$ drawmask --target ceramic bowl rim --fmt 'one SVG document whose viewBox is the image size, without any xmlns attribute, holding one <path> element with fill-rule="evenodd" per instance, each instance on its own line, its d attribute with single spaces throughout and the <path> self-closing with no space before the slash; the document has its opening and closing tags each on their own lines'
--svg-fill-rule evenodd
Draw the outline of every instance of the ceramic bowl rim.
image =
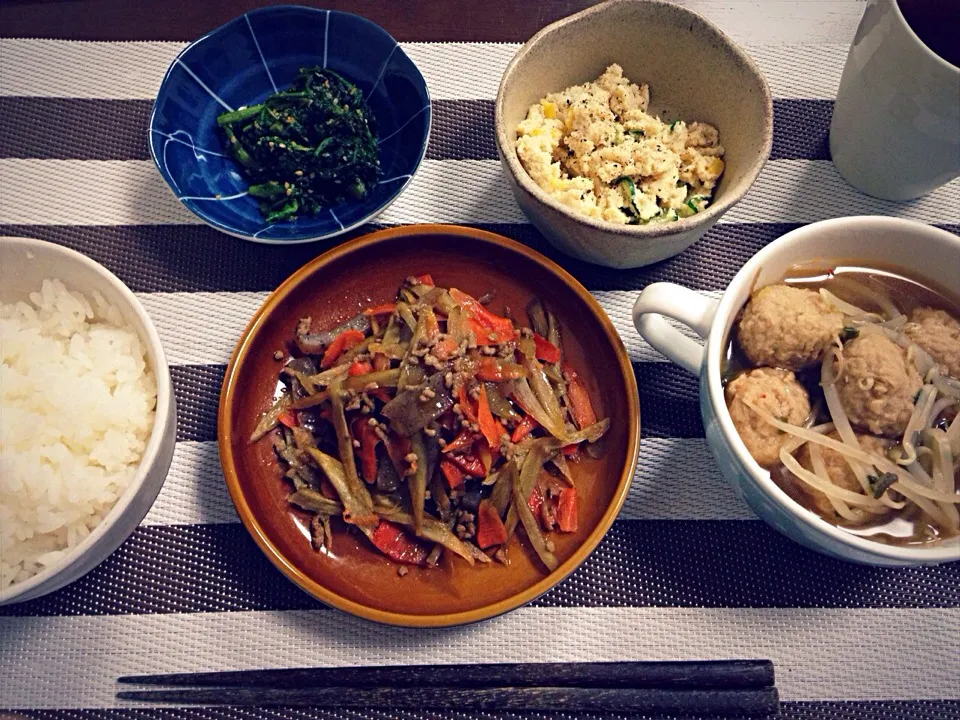
<svg viewBox="0 0 960 720">
<path fill-rule="evenodd" d="M 259 244 L 289 246 L 331 239 L 350 232 L 376 218 L 388 209 L 406 190 L 421 167 L 427 152 L 433 123 L 433 103 L 429 88 L 421 71 L 396 39 L 382 27 L 360 15 L 346 11 L 318 8 L 292 4 L 282 4 L 255 8 L 233 18 L 192 41 L 178 53 L 168 66 L 161 81 L 150 114 L 147 132 L 147 141 L 151 158 L 165 185 L 180 205 L 209 226 L 230 236 Z M 310 14 L 319 13 L 348 16 L 367 24 L 390 39 L 396 45 L 396 51 L 407 58 L 419 78 L 425 93 L 428 107 L 424 139 L 418 156 L 408 176 L 384 202 L 356 221 L 332 231 L 315 235 L 297 236 L 288 239 L 278 238 L 262 238 L 241 232 L 209 217 L 194 205 L 188 205 L 171 183 L 168 173 L 161 167 L 160 156 L 155 145 L 155 121 L 161 95 L 166 91 L 168 81 L 174 69 L 188 52 L 201 43 L 212 38 L 234 24 L 256 15 L 273 13 L 282 10 L 294 10 Z"/>
<path fill-rule="evenodd" d="M 32 238 L 5 236 L 0 238 L 0 243 L 23 247 L 29 252 L 30 248 L 38 248 L 58 254 L 69 263 L 81 264 L 94 271 L 105 285 L 110 286 L 137 317 L 143 328 L 146 343 L 152 350 L 156 359 L 154 370 L 157 388 L 157 396 L 153 426 L 134 478 L 97 526 L 76 546 L 56 563 L 25 580 L 0 590 L 0 605 L 18 602 L 22 596 L 39 589 L 62 573 L 68 571 L 88 555 L 92 548 L 117 525 L 154 471 L 165 437 L 171 432 L 176 433 L 177 419 L 169 413 L 174 399 L 169 368 L 158 333 L 151 319 L 136 296 L 120 279 L 104 266 L 79 252 L 58 244 Z M 98 560 L 97 564 L 108 557 L 109 553 Z M 158 493 L 162 485 L 162 480 L 157 487 Z M 42 591 L 35 598 L 47 593 Z"/>
<path fill-rule="evenodd" d="M 721 216 L 742 199 L 755 182 L 771 153 L 773 140 L 773 113 L 772 96 L 766 79 L 753 59 L 717 26 L 700 14 L 683 6 L 664 0 L 608 0 L 549 24 L 538 32 L 520 48 L 506 68 L 500 83 L 495 103 L 495 135 L 500 156 L 512 176 L 522 189 L 539 203 L 570 220 L 596 230 L 638 240 L 674 236 L 714 224 Z M 714 36 L 758 81 L 762 91 L 765 108 L 763 135 L 759 153 L 746 171 L 741 181 L 742 188 L 722 198 L 702 212 L 670 223 L 654 223 L 643 225 L 623 225 L 587 217 L 561 203 L 534 182 L 517 158 L 516 151 L 508 138 L 503 113 L 506 93 L 518 66 L 535 46 L 550 37 L 555 31 L 588 17 L 602 14 L 616 7 L 630 4 L 655 6 L 684 14 Z"/>
<path fill-rule="evenodd" d="M 725 344 L 721 341 L 725 330 L 740 309 L 731 290 L 749 282 L 761 268 L 788 243 L 801 242 L 825 229 L 848 226 L 881 225 L 899 229 L 915 238 L 921 235 L 936 235 L 960 247 L 960 238 L 945 230 L 913 220 L 883 216 L 850 216 L 823 220 L 802 226 L 782 235 L 755 254 L 738 272 L 719 301 L 710 329 L 705 352 L 704 369 L 710 405 L 724 439 L 732 450 L 742 471 L 763 494 L 796 522 L 836 542 L 880 559 L 898 561 L 905 564 L 931 564 L 958 560 L 958 542 L 929 547 L 888 545 L 847 532 L 794 501 L 775 483 L 770 474 L 753 459 L 734 427 L 724 399 L 720 367 Z"/>
<path fill-rule="evenodd" d="M 389 625 L 408 627 L 445 627 L 467 624 L 491 618 L 527 604 L 563 581 L 586 560 L 609 530 L 623 505 L 636 470 L 640 443 L 640 418 L 639 395 L 631 363 L 617 331 L 596 300 L 577 280 L 551 260 L 513 240 L 487 231 L 454 225 L 432 224 L 412 224 L 376 231 L 351 240 L 316 257 L 289 276 L 263 303 L 246 326 L 233 352 L 224 377 L 218 411 L 217 434 L 221 465 L 228 490 L 243 524 L 263 553 L 287 578 L 306 592 L 329 606 L 361 618 Z M 343 597 L 310 578 L 285 557 L 256 520 L 241 488 L 234 458 L 230 418 L 236 389 L 237 372 L 254 338 L 281 302 L 319 270 L 359 250 L 406 236 L 424 236 L 457 236 L 466 240 L 488 244 L 520 255 L 539 264 L 575 293 L 587 305 L 593 320 L 599 324 L 619 360 L 618 370 L 628 405 L 628 435 L 625 461 L 612 499 L 597 525 L 578 548 L 557 570 L 510 597 L 469 610 L 431 615 L 418 615 L 377 609 Z"/>
</svg>

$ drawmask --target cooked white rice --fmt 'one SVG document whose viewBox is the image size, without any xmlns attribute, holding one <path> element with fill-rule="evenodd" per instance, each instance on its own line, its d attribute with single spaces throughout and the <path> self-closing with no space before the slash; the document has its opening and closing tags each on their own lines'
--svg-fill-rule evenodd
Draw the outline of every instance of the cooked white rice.
<svg viewBox="0 0 960 720">
<path fill-rule="evenodd" d="M 57 561 L 90 534 L 133 480 L 155 420 L 156 380 L 148 364 L 145 349 L 135 331 L 124 322 L 120 312 L 95 291 L 91 299 L 67 290 L 60 280 L 44 280 L 41 291 L 31 294 L 29 303 L 0 304 L 0 536 L 0 589 L 24 580 Z"/>
</svg>

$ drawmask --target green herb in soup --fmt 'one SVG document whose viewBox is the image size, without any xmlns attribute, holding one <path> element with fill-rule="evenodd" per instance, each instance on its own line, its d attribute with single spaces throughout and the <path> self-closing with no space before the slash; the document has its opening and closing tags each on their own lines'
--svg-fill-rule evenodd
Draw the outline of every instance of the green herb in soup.
<svg viewBox="0 0 960 720">
<path fill-rule="evenodd" d="M 268 222 L 287 221 L 306 214 L 315 215 L 322 210 L 351 199 L 362 199 L 368 196 L 380 176 L 380 169 L 374 119 L 361 91 L 334 71 L 320 68 L 302 68 L 289 89 L 272 94 L 261 103 L 221 114 L 216 121 L 224 133 L 229 151 L 250 181 L 249 194 L 258 199 L 261 212 Z"/>
</svg>

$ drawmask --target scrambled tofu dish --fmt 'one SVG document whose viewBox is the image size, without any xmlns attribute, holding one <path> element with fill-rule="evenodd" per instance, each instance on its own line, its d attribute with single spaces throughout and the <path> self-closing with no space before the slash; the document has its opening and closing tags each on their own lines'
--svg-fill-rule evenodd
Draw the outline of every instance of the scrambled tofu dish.
<svg viewBox="0 0 960 720">
<path fill-rule="evenodd" d="M 706 209 L 725 166 L 717 129 L 707 123 L 677 121 L 666 123 L 648 113 L 649 87 L 631 83 L 618 64 L 611 64 L 597 80 L 550 94 L 529 109 L 526 119 L 518 125 L 517 152 L 521 163 L 534 181 L 550 195 L 585 216 L 620 224 L 640 224 L 675 221 Z"/>
</svg>

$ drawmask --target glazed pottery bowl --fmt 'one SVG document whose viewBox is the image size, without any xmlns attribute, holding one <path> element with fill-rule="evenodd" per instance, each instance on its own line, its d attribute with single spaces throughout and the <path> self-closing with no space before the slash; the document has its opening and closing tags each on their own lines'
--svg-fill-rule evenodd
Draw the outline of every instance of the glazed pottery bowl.
<svg viewBox="0 0 960 720">
<path fill-rule="evenodd" d="M 846 264 L 900 268 L 906 275 L 960 297 L 960 237 L 946 231 L 909 220 L 870 216 L 833 219 L 806 225 L 775 240 L 746 263 L 717 302 L 691 290 L 668 283 L 654 283 L 643 290 L 634 307 L 634 321 L 640 334 L 654 347 L 682 367 L 700 376 L 700 403 L 707 441 L 725 477 L 756 514 L 780 532 L 811 549 L 845 560 L 876 565 L 897 566 L 931 564 L 960 560 L 960 536 L 932 546 L 884 544 L 839 528 L 792 500 L 750 455 L 734 427 L 724 399 L 722 375 L 734 321 L 755 288 L 780 281 L 788 269 L 800 263 L 842 261 Z M 665 320 L 664 316 L 676 319 L 700 335 L 705 345 L 683 334 Z"/>
<path fill-rule="evenodd" d="M 772 99 L 765 80 L 754 62 L 718 28 L 696 13 L 672 3 L 655 0 L 611 0 L 547 26 L 521 48 L 503 75 L 495 107 L 496 143 L 507 180 L 524 214 L 558 249 L 580 259 L 615 268 L 628 268 L 649 264 L 677 254 L 696 241 L 745 195 L 769 156 L 772 145 Z M 526 117 L 529 107 L 550 93 L 595 79 L 612 63 L 619 63 L 628 79 L 650 84 L 650 113 L 666 120 L 704 121 L 718 128 L 726 166 L 710 205 L 704 211 L 669 224 L 619 225 L 582 216 L 552 197 L 530 178 L 516 154 L 517 125 Z"/>
<path fill-rule="evenodd" d="M 349 13 L 294 6 L 276 6 L 248 12 L 190 44 L 174 60 L 163 79 L 150 121 L 149 144 L 151 155 L 163 179 L 184 206 L 213 228 L 242 238 L 267 243 L 287 244 L 320 240 L 347 232 L 379 215 L 399 196 L 417 171 L 426 150 L 431 120 L 430 100 L 423 76 L 395 40 L 385 31 L 368 20 Z M 247 195 L 248 182 L 233 159 L 224 155 L 224 139 L 215 122 L 219 113 L 262 101 L 269 94 L 288 87 L 300 68 L 316 66 L 335 70 L 362 90 L 376 122 L 382 178 L 366 199 L 339 204 L 313 217 L 305 216 L 290 222 L 265 223 L 255 199 Z"/>
<path fill-rule="evenodd" d="M 27 299 L 30 293 L 37 292 L 45 279 L 59 278 L 70 290 L 81 292 L 88 297 L 96 290 L 121 312 L 125 320 L 138 334 L 147 352 L 148 362 L 156 378 L 157 392 L 155 421 L 138 469 L 133 480 L 102 520 L 85 539 L 40 573 L 0 591 L 0 605 L 33 599 L 54 591 L 81 577 L 98 565 L 128 537 L 144 518 L 159 493 L 171 464 L 176 438 L 176 406 L 168 367 L 157 331 L 138 299 L 120 280 L 104 267 L 81 254 L 56 244 L 25 238 L 0 238 L 0 302 L 12 303 Z"/>
<path fill-rule="evenodd" d="M 564 579 L 590 554 L 614 521 L 633 478 L 639 441 L 639 401 L 633 371 L 617 332 L 591 295 L 560 267 L 514 241 L 484 231 L 450 226 L 414 225 L 381 231 L 353 240 L 316 258 L 291 276 L 267 299 L 246 328 L 227 369 L 220 401 L 218 436 L 221 461 L 228 489 L 243 523 L 265 554 L 292 582 L 329 605 L 370 620 L 404 626 L 447 626 L 482 620 L 526 604 Z M 331 327 L 369 306 L 391 301 L 404 278 L 429 272 L 439 286 L 454 286 L 478 297 L 495 290 L 491 311 L 500 313 L 509 305 L 519 323 L 528 324 L 523 309 L 534 294 L 542 298 L 564 327 L 564 353 L 584 379 L 599 416 L 613 420 L 602 459 L 583 459 L 573 472 L 582 496 L 578 531 L 554 536 L 561 565 L 549 575 L 525 542 L 511 541 L 509 566 L 496 563 L 471 567 L 446 553 L 438 569 L 413 567 L 404 577 L 398 575 L 397 566 L 375 551 L 365 538 L 336 521 L 331 551 L 314 552 L 309 541 L 308 516 L 290 507 L 285 499 L 292 489 L 279 468 L 269 436 L 254 444 L 248 442 L 260 416 L 271 404 L 282 364 L 273 359 L 275 351 L 289 346 L 299 318 L 310 315 L 313 328 Z"/>
</svg>

